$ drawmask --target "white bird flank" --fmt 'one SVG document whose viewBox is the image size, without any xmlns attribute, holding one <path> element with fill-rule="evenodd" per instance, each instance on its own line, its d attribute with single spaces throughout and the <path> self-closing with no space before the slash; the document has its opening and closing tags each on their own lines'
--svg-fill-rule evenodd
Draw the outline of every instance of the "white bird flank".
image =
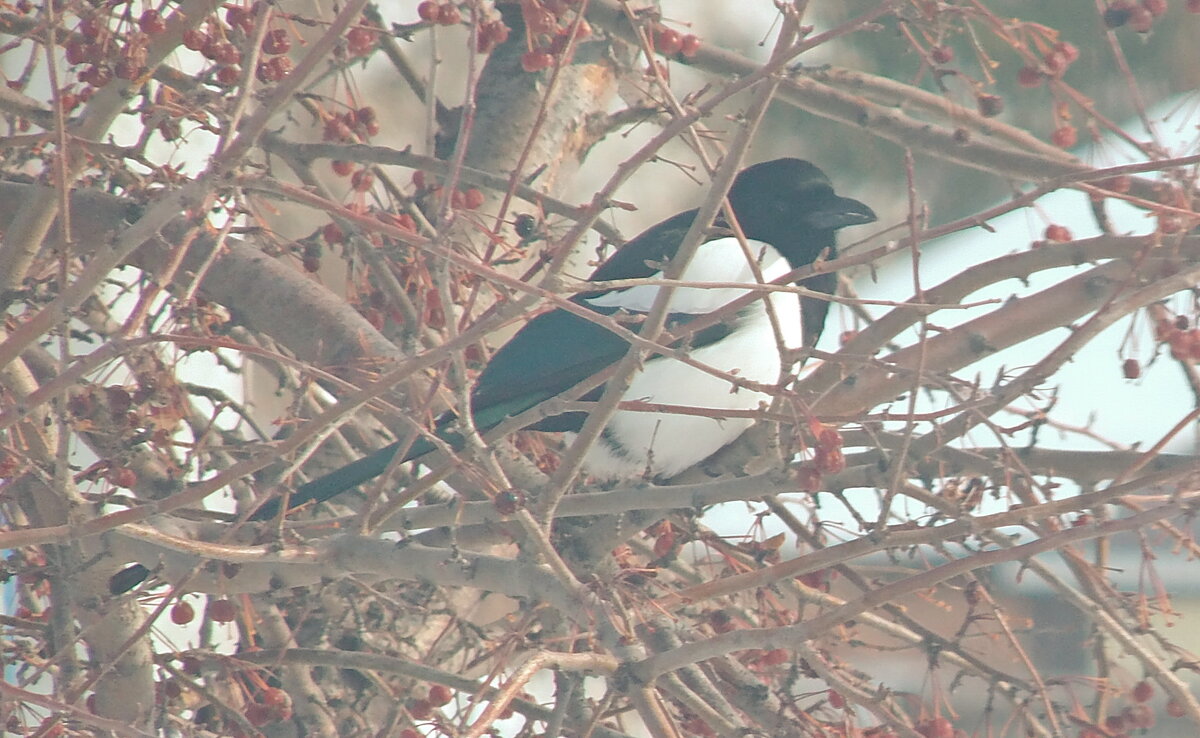
<svg viewBox="0 0 1200 738">
<path fill-rule="evenodd" d="M 622 399 L 710 410 L 713 417 L 672 413 L 618 411 L 585 459 L 589 472 L 603 478 L 627 478 L 644 474 L 672 476 L 730 443 L 755 422 L 750 418 L 720 418 L 720 410 L 753 410 L 770 402 L 770 395 L 737 387 L 729 381 L 703 369 L 659 356 L 646 362 L 645 370 L 637 375 Z M 730 334 L 720 341 L 690 351 L 690 358 L 714 370 L 761 384 L 776 384 L 783 369 L 778 342 L 766 309 L 766 299 L 772 303 L 786 349 L 802 347 L 800 303 L 796 294 L 775 292 L 738 312 Z M 720 238 L 701 245 L 680 281 L 759 284 L 740 244 L 733 238 Z M 726 287 L 712 289 L 676 287 L 670 301 L 670 312 L 697 315 L 710 313 L 755 290 Z M 621 308 L 631 312 L 648 312 L 661 286 L 644 285 L 611 292 L 586 300 L 597 307 Z M 791 270 L 786 260 L 769 244 L 749 241 L 751 253 L 755 255 L 764 282 L 770 282 Z M 661 272 L 650 278 L 662 279 Z"/>
</svg>

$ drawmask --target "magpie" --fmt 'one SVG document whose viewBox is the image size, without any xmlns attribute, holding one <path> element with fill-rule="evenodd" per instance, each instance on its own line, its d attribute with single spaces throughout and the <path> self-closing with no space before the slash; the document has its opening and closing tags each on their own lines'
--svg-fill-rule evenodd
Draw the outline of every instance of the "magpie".
<svg viewBox="0 0 1200 738">
<path fill-rule="evenodd" d="M 693 364 L 662 356 L 649 356 L 622 399 L 701 409 L 705 414 L 617 410 L 585 457 L 587 473 L 602 479 L 673 476 L 719 451 L 754 423 L 747 417 L 720 417 L 725 410 L 753 410 L 770 401 L 769 394 L 734 385 L 727 375 L 763 385 L 775 384 L 786 367 L 780 350 L 814 345 L 823 328 L 828 307 L 827 300 L 776 292 L 695 329 L 674 346 L 685 348 Z M 823 256 L 836 258 L 836 230 L 877 220 L 874 212 L 860 201 L 836 195 L 829 179 L 817 166 L 797 158 L 782 158 L 751 166 L 738 173 L 727 200 L 746 239 L 744 248 L 723 215 L 717 218 L 683 273 L 680 281 L 726 283 L 720 288 L 676 287 L 669 301 L 668 330 L 676 331 L 754 290 L 752 285 L 770 282 Z M 619 361 L 631 347 L 619 334 L 561 307 L 534 317 L 496 352 L 479 375 L 470 397 L 475 427 L 482 432 L 576 386 Z M 595 282 L 660 278 L 698 214 L 690 209 L 652 226 L 603 262 L 589 278 Z M 395 443 L 299 487 L 290 498 L 290 507 L 325 501 L 384 472 L 400 446 Z M 577 305 L 610 318 L 635 332 L 661 289 L 652 284 L 584 292 L 570 299 Z M 587 412 L 573 411 L 536 421 L 528 429 L 571 433 L 581 429 Z M 439 420 L 434 432 L 452 446 L 461 445 L 449 413 Z M 805 280 L 809 288 L 832 295 L 837 275 L 824 273 Z M 427 439 L 410 444 L 405 460 L 414 459 L 435 449 Z M 266 519 L 278 513 L 277 498 L 261 505 L 251 519 Z M 583 394 L 582 401 L 599 400 L 603 385 Z"/>
</svg>

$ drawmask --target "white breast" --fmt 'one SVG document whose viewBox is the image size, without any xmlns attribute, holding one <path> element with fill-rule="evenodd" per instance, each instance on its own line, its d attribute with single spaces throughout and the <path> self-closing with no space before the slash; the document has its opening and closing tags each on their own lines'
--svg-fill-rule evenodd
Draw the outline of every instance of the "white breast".
<svg viewBox="0 0 1200 738">
<path fill-rule="evenodd" d="M 753 424 L 753 419 L 708 417 L 670 413 L 617 412 L 605 429 L 603 438 L 591 447 L 585 461 L 590 473 L 604 478 L 629 478 L 644 475 L 671 476 L 693 465 L 727 445 Z M 646 362 L 645 369 L 636 376 L 624 399 L 712 410 L 714 417 L 722 410 L 753 410 L 770 403 L 769 394 L 736 388 L 731 382 L 693 366 L 661 357 Z M 759 300 L 746 309 L 731 334 L 721 341 L 692 351 L 691 357 L 705 366 L 763 384 L 774 384 L 780 379 L 781 365 L 780 348 L 763 300 Z M 737 241 L 731 238 L 712 241 L 702 245 L 682 277 L 687 281 L 756 284 L 749 262 Z M 709 313 L 746 294 L 749 290 L 731 287 L 718 289 L 676 288 L 670 302 L 671 312 L 697 314 Z M 795 349 L 802 345 L 799 296 L 793 294 L 772 293 L 770 297 L 786 349 Z M 620 307 L 637 312 L 649 310 L 660 288 L 646 285 L 588 300 L 600 307 Z M 791 269 L 771 245 L 749 242 L 767 283 Z"/>
</svg>

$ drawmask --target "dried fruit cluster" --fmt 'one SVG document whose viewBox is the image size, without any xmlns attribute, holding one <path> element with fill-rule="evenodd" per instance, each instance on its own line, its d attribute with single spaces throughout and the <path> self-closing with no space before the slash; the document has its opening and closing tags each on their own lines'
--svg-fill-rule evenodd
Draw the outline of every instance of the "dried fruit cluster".
<svg viewBox="0 0 1200 738">
<path fill-rule="evenodd" d="M 1172 358 L 1181 361 L 1189 361 L 1195 363 L 1200 363 L 1200 328 L 1189 328 L 1189 322 L 1186 316 L 1178 315 L 1173 320 L 1165 319 L 1159 320 L 1155 326 L 1155 339 L 1168 345 Z"/>
<path fill-rule="evenodd" d="M 591 28 L 587 21 L 577 14 L 578 2 L 565 0 L 521 0 L 521 10 L 526 32 L 527 51 L 521 57 L 522 68 L 528 72 L 542 71 L 554 65 L 556 61 L 565 64 L 570 62 L 571 41 L 579 42 L 591 35 Z"/>
<path fill-rule="evenodd" d="M 802 491 L 815 492 L 820 490 L 823 476 L 829 474 L 835 474 L 844 470 L 846 465 L 843 449 L 844 439 L 838 430 L 812 419 L 809 423 L 809 431 L 815 440 L 812 447 L 812 459 L 798 468 L 796 472 L 796 481 Z"/>
</svg>

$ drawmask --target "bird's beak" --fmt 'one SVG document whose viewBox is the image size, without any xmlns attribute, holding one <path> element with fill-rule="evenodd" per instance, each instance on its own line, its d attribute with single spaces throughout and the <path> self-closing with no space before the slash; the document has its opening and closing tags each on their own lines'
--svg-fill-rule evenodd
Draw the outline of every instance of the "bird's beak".
<svg viewBox="0 0 1200 738">
<path fill-rule="evenodd" d="M 832 202 L 818 210 L 808 213 L 806 219 L 813 228 L 820 230 L 833 230 L 848 226 L 866 224 L 876 221 L 877 217 L 873 210 L 865 204 L 853 199 L 837 197 Z"/>
</svg>

